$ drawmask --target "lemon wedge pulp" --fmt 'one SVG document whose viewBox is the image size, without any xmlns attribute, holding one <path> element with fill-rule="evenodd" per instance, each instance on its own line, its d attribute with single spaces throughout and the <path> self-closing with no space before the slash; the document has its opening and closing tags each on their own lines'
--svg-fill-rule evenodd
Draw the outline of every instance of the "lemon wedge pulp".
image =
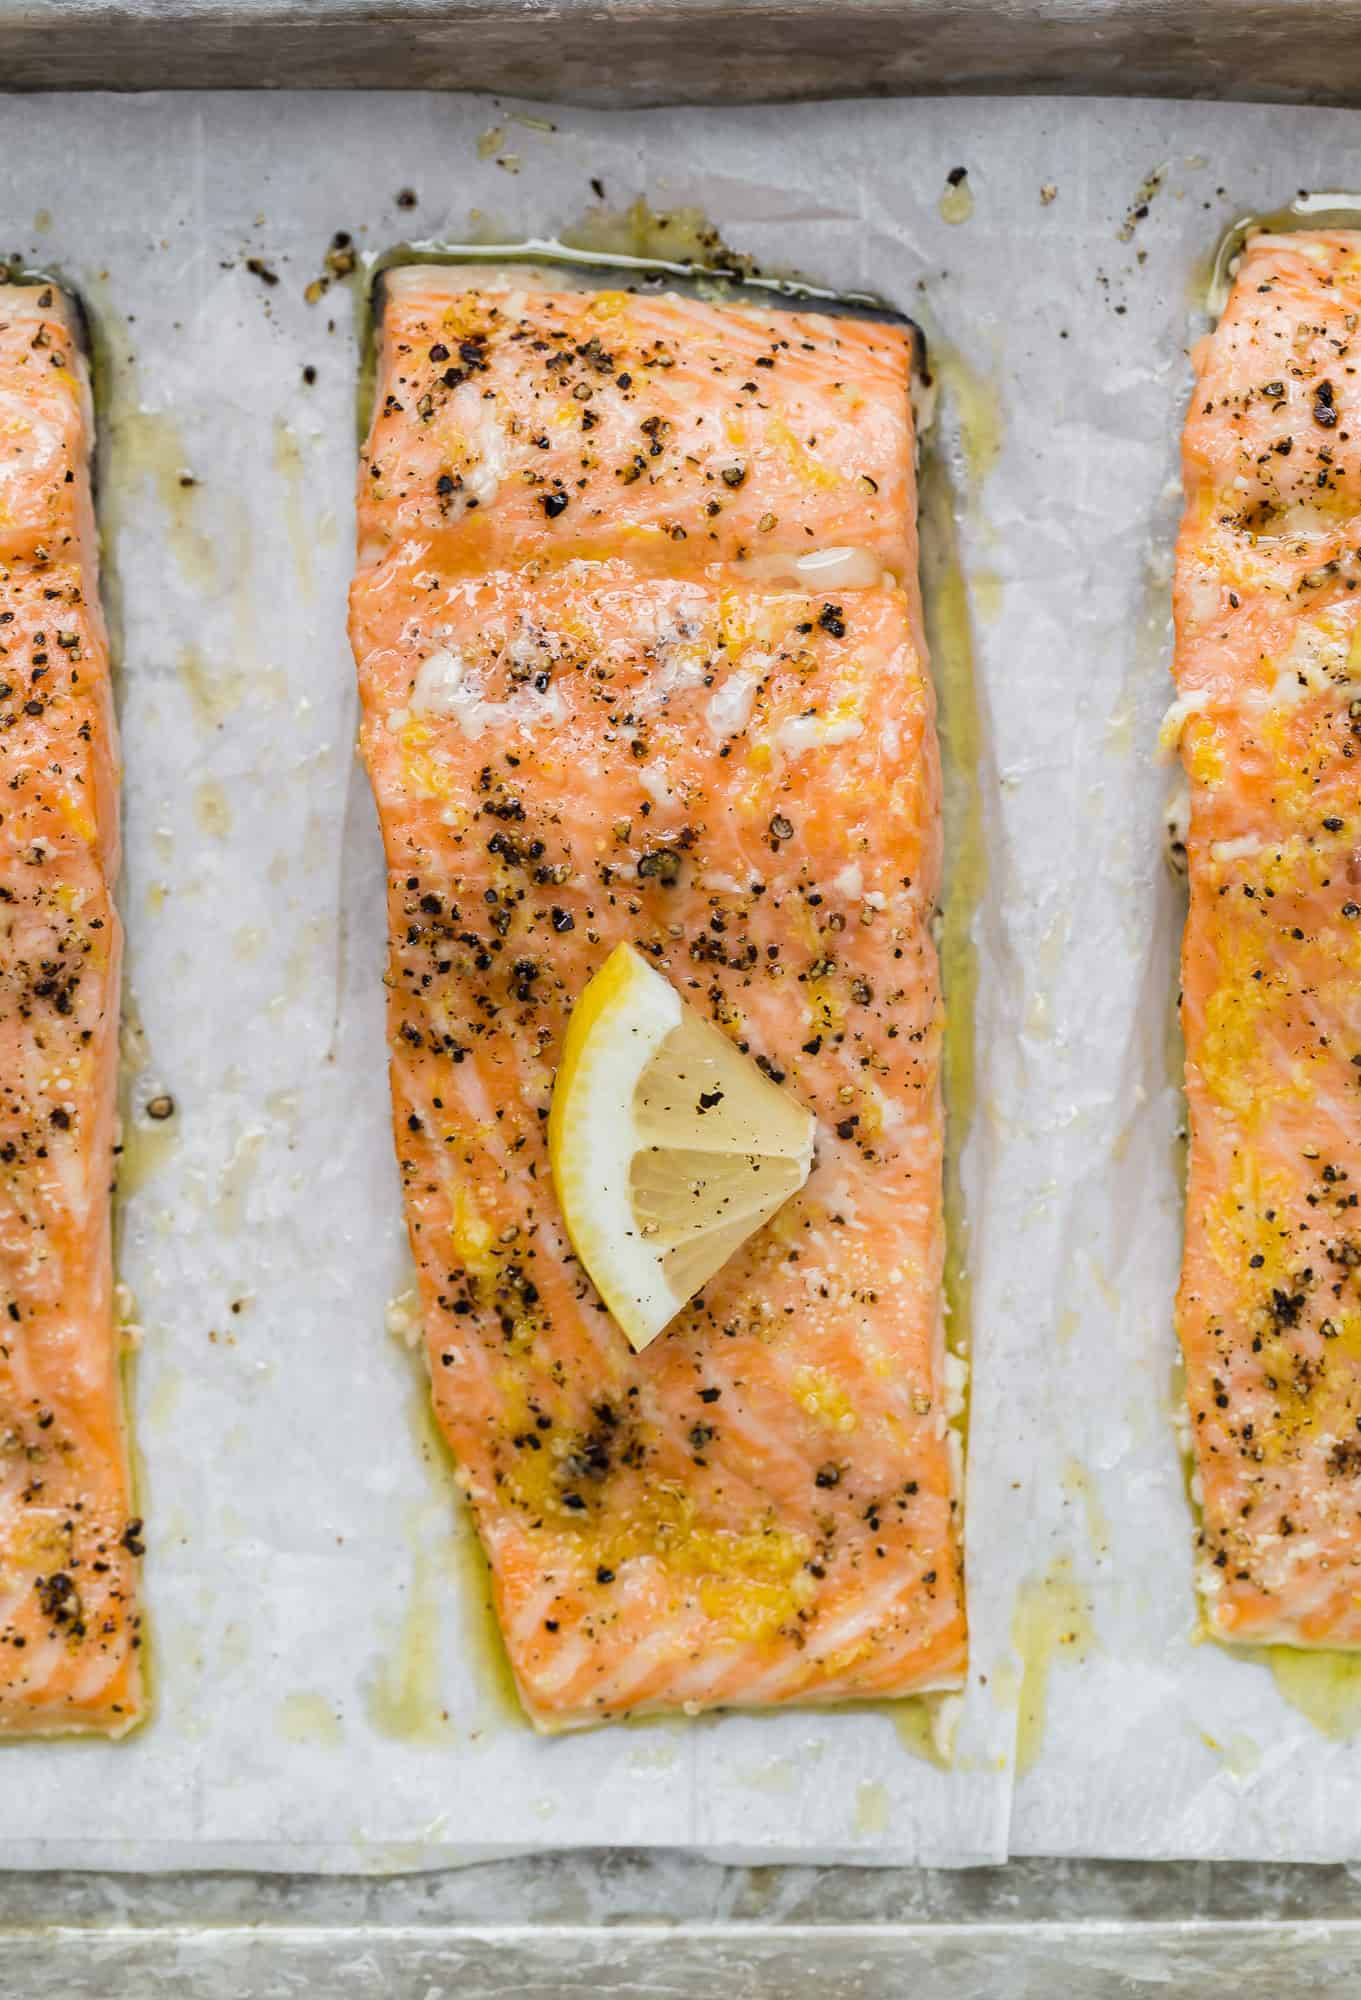
<svg viewBox="0 0 1361 2000">
<path fill-rule="evenodd" d="M 569 1235 L 584 1269 L 635 1350 L 642 1351 L 721 1266 L 807 1181 L 813 1154 L 814 1116 L 701 1015 L 630 945 L 620 945 L 589 982 L 573 1009 L 553 1093 L 549 1125 L 550 1166 Z"/>
</svg>

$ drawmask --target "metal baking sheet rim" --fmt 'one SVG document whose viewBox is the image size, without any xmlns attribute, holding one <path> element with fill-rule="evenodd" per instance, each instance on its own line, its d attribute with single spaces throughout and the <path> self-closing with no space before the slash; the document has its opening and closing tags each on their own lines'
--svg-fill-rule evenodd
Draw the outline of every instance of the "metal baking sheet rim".
<svg viewBox="0 0 1361 2000">
<path fill-rule="evenodd" d="M 498 92 L 593 106 L 740 102 L 829 96 L 1010 93 L 1153 96 L 1335 105 L 1361 104 L 1361 0 L 1074 0 L 640 0 L 321 0 L 35 0 L 0 13 L 0 75 L 7 90 L 88 89 L 131 91 L 204 88 L 378 88 Z"/>
</svg>

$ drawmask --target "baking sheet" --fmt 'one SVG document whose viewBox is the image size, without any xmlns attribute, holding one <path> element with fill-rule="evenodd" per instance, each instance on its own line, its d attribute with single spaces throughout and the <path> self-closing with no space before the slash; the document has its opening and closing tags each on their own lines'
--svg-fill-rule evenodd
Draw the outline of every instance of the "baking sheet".
<svg viewBox="0 0 1361 2000">
<path fill-rule="evenodd" d="M 1269 1670 L 1191 1643 L 1190 1523 L 1169 1415 L 1178 1194 L 1167 1027 L 1177 911 L 1157 851 L 1166 776 L 1151 761 L 1166 686 L 1166 553 L 1190 300 L 1207 251 L 1231 214 L 1349 176 L 1347 115 L 1204 106 L 953 102 L 622 114 L 567 112 L 408 96 L 13 99 L 3 102 L 12 250 L 63 270 L 87 291 L 108 337 L 112 382 L 105 491 L 123 633 L 129 974 L 144 1033 L 129 1052 L 134 1103 L 168 1089 L 179 1109 L 167 1128 L 134 1119 L 121 1266 L 145 1334 L 137 1375 L 157 1716 L 125 1745 L 7 1746 L 0 1761 L 0 1857 L 7 1865 L 400 1869 L 556 1844 L 665 1844 L 757 1859 L 971 1862 L 1015 1852 L 1354 1855 L 1361 1763 L 1285 1700 Z M 942 453 L 955 483 L 981 715 L 978 773 L 989 862 L 978 919 L 977 1116 L 965 1155 L 974 1345 L 969 1531 L 975 1660 L 952 1772 L 936 1770 L 881 1712 L 715 1718 L 539 1742 L 511 1710 L 487 1645 L 475 1564 L 423 1423 L 409 1355 L 383 1324 L 406 1279 L 383 1076 L 381 863 L 371 807 L 352 753 L 356 698 L 343 625 L 354 449 L 353 296 L 342 284 L 306 301 L 335 230 L 376 252 L 402 236 L 542 235 L 580 220 L 597 178 L 609 204 L 701 209 L 737 248 L 839 285 L 871 285 L 926 320 L 943 366 Z"/>
</svg>

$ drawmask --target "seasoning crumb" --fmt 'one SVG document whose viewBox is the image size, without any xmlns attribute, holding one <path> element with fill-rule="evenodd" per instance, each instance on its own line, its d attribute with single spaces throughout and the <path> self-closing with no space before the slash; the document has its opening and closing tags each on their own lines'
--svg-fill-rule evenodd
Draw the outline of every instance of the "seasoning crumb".
<svg viewBox="0 0 1361 2000">
<path fill-rule="evenodd" d="M 348 276 L 355 271 L 357 260 L 352 237 L 348 231 L 336 231 L 324 260 L 327 271 L 335 278 Z"/>
<path fill-rule="evenodd" d="M 1058 191 L 1057 185 L 1052 182 L 1045 182 L 1040 189 L 1040 198 L 1041 204 L 1047 206 L 1052 204 L 1057 197 Z"/>
<path fill-rule="evenodd" d="M 145 1108 L 147 1117 L 157 1121 L 167 1120 L 174 1115 L 176 1108 L 174 1098 L 168 1093 L 159 1093 L 148 1101 Z"/>
<path fill-rule="evenodd" d="M 1117 240 L 1127 242 L 1131 239 L 1138 224 L 1148 216 L 1152 201 L 1162 186 L 1167 170 L 1166 164 L 1153 168 L 1140 185 L 1128 210 L 1123 224 L 1117 232 Z"/>
</svg>

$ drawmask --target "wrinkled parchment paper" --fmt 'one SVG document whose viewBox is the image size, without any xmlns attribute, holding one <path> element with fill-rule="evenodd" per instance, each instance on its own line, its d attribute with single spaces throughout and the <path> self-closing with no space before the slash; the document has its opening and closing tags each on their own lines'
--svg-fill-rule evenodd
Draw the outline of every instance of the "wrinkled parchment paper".
<svg viewBox="0 0 1361 2000">
<path fill-rule="evenodd" d="M 6 99 L 6 247 L 85 289 L 108 344 L 103 494 L 122 647 L 131 1108 L 121 1264 L 144 1333 L 136 1376 L 156 1716 L 126 1744 L 11 1746 L 0 1751 L 0 1864 L 400 1869 L 571 1844 L 675 1844 L 742 1859 L 982 1862 L 1015 1852 L 1340 1856 L 1361 1853 L 1361 1754 L 1327 1737 L 1281 1694 L 1268 1668 L 1192 1642 L 1191 1525 L 1170 1417 L 1179 1203 L 1168 1032 L 1178 909 L 1158 848 L 1168 776 L 1152 759 L 1166 688 L 1168 550 L 1190 309 L 1206 255 L 1232 215 L 1349 178 L 1348 115 L 1219 106 L 966 101 L 604 115 L 409 95 Z M 381 862 L 372 806 L 352 752 L 357 700 L 344 627 L 354 455 L 355 297 L 342 282 L 306 300 L 337 229 L 368 254 L 404 238 L 553 235 L 593 205 L 593 176 L 609 205 L 695 206 L 762 263 L 878 290 L 924 318 L 942 366 L 939 452 L 953 485 L 982 720 L 976 767 L 990 864 L 978 913 L 977 1116 L 964 1153 L 974 1323 L 968 1543 L 974 1667 L 948 1773 L 885 1711 L 727 1717 L 539 1741 L 520 1721 L 495 1667 L 469 1535 L 430 1443 L 412 1357 L 384 1326 L 407 1278 L 383 1075 Z M 138 1108 L 166 1091 L 177 1115 L 155 1125 Z"/>
</svg>

